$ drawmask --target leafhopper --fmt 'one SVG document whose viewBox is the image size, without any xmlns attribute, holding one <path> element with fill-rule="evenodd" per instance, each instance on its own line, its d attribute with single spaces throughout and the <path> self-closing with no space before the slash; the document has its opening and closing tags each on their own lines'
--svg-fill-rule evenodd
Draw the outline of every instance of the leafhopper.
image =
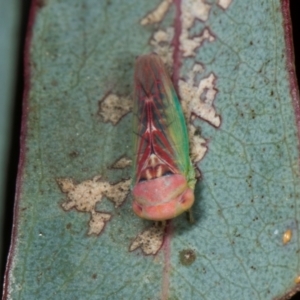
<svg viewBox="0 0 300 300">
<path fill-rule="evenodd" d="M 191 208 L 194 202 L 195 172 L 189 156 L 189 144 L 187 128 L 181 106 L 170 78 L 160 57 L 155 54 L 148 54 L 137 58 L 135 66 L 134 79 L 133 137 L 134 141 L 133 174 L 132 187 L 133 201 L 132 206 L 135 213 L 142 218 L 157 221 L 162 221 L 174 218 Z"/>
</svg>

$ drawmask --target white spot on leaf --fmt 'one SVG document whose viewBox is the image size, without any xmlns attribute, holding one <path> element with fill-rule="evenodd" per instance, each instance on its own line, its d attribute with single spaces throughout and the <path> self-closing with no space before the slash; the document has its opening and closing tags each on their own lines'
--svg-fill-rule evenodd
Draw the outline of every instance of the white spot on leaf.
<svg viewBox="0 0 300 300">
<path fill-rule="evenodd" d="M 191 28 L 195 20 L 198 19 L 203 22 L 207 20 L 210 12 L 211 6 L 211 4 L 205 3 L 205 0 L 182 0 L 181 4 L 182 16 L 182 27 L 187 30 Z"/>
<path fill-rule="evenodd" d="M 173 66 L 173 50 L 172 41 L 174 34 L 174 30 L 171 26 L 165 30 L 163 30 L 159 29 L 159 30 L 155 32 L 150 42 L 150 43 L 153 47 L 153 51 L 158 54 L 166 65 L 169 71 L 171 71 Z"/>
<path fill-rule="evenodd" d="M 214 37 L 207 28 L 203 30 L 199 37 L 189 37 L 189 30 L 193 25 L 195 20 L 197 19 L 201 21 L 207 21 L 211 7 L 211 5 L 207 3 L 203 0 L 194 1 L 196 0 L 183 0 L 181 4 L 181 8 L 182 14 L 181 18 L 182 24 L 182 31 L 180 37 L 180 49 L 184 57 L 191 56 L 195 56 L 195 50 L 206 40 L 210 41 L 214 41 Z"/>
<path fill-rule="evenodd" d="M 213 105 L 217 91 L 215 87 L 215 80 L 216 78 L 214 74 L 210 74 L 209 76 L 201 80 L 198 87 L 191 84 L 182 80 L 179 80 L 179 89 L 181 98 L 183 102 L 183 106 L 185 106 L 187 111 L 189 112 L 189 116 L 193 114 L 207 121 L 216 127 L 220 127 L 221 121 L 220 116 L 217 114 Z"/>
<path fill-rule="evenodd" d="M 201 135 L 196 134 L 196 127 L 191 124 L 188 125 L 188 129 L 190 144 L 190 155 L 191 159 L 194 164 L 200 161 L 204 156 L 207 150 L 206 142 L 205 139 L 200 136 Z"/>
<path fill-rule="evenodd" d="M 113 185 L 109 185 L 109 187 L 104 191 L 104 195 L 115 204 L 115 207 L 117 207 L 121 205 L 125 200 L 130 188 L 130 184 L 131 180 L 125 180 Z"/>
<path fill-rule="evenodd" d="M 219 0 L 218 3 L 218 5 L 224 9 L 227 9 L 231 3 L 233 1 L 231 0 Z"/>
<path fill-rule="evenodd" d="M 211 42 L 215 40 L 215 38 L 210 32 L 208 29 L 204 29 L 202 33 L 198 36 L 191 38 L 190 39 L 188 30 L 183 30 L 181 35 L 180 38 L 180 44 L 181 44 L 180 48 L 184 57 L 192 56 L 196 56 L 195 50 L 199 47 L 205 42 L 203 41 L 207 41 Z"/>
<path fill-rule="evenodd" d="M 111 219 L 111 215 L 106 213 L 94 212 L 91 213 L 91 218 L 89 222 L 89 228 L 88 235 L 94 235 L 92 234 L 98 235 L 101 233 L 107 221 L 108 221 Z"/>
<path fill-rule="evenodd" d="M 112 168 L 115 169 L 123 169 L 131 165 L 132 164 L 132 160 L 125 157 L 124 157 L 120 159 L 112 165 Z"/>
<path fill-rule="evenodd" d="M 157 226 L 153 225 L 153 226 L 147 229 L 138 235 L 135 239 L 130 246 L 129 251 L 133 251 L 139 248 L 147 255 L 154 255 L 158 252 L 162 245 L 164 236 L 165 225 L 161 226 Z"/>
<path fill-rule="evenodd" d="M 56 179 L 61 188 L 62 192 L 67 193 L 68 200 L 62 204 L 63 210 L 69 210 L 73 208 L 77 209 L 79 211 L 84 212 L 88 212 L 93 211 L 97 202 L 101 202 L 105 191 L 109 188 L 109 182 L 101 181 L 101 176 L 97 176 L 90 180 L 84 181 L 79 184 L 75 184 L 73 180 L 69 178 L 65 178 Z"/>
<path fill-rule="evenodd" d="M 132 110 L 133 102 L 132 104 L 132 99 L 131 99 L 127 97 L 118 96 L 114 94 L 110 93 L 101 100 L 99 106 L 99 115 L 102 116 L 104 122 L 110 122 L 114 125 L 116 125 L 120 120 L 123 117 Z"/>
<path fill-rule="evenodd" d="M 67 211 L 73 208 L 81 212 L 86 212 L 91 214 L 91 218 L 89 224 L 90 228 L 88 234 L 100 234 L 106 222 L 110 220 L 111 216 L 110 214 L 95 211 L 97 203 L 101 202 L 104 196 L 105 196 L 114 203 L 116 207 L 120 206 L 125 200 L 129 192 L 130 180 L 122 181 L 113 185 L 106 181 L 101 180 L 101 176 L 96 176 L 91 180 L 87 180 L 77 184 L 71 178 L 59 178 L 57 181 L 63 193 L 67 193 L 67 200 L 62 204 L 62 208 Z"/>
<path fill-rule="evenodd" d="M 144 26 L 145 25 L 156 23 L 162 21 L 165 15 L 173 1 L 171 0 L 163 0 L 154 10 L 147 15 L 141 20 L 140 24 Z"/>
</svg>

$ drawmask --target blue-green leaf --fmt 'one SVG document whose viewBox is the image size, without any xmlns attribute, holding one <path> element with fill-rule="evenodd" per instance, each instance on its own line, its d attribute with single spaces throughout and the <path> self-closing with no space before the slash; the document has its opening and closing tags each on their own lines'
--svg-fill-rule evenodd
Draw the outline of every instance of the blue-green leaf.
<svg viewBox="0 0 300 300">
<path fill-rule="evenodd" d="M 25 121 L 22 167 L 19 171 L 20 192 L 17 197 L 12 244 L 4 295 L 11 299 L 271 299 L 294 293 L 300 280 L 299 259 L 299 126 L 298 90 L 295 83 L 288 18 L 288 1 L 270 0 L 168 1 L 141 1 L 48 0 L 33 6 L 34 18 L 30 48 L 26 50 L 30 58 L 29 92 L 26 98 L 28 105 L 23 117 Z M 131 103 L 133 65 L 136 55 L 156 51 L 170 70 L 188 122 L 192 159 L 198 170 L 194 210 L 195 224 L 190 224 L 183 215 L 171 221 L 165 227 L 142 220 L 133 215 L 129 190 L 132 152 Z"/>
</svg>

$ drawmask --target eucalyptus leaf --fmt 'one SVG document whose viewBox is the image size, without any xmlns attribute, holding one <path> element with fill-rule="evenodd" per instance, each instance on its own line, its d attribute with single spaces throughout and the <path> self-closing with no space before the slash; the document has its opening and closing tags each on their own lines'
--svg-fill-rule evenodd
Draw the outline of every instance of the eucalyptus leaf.
<svg viewBox="0 0 300 300">
<path fill-rule="evenodd" d="M 19 190 L 15 209 L 14 228 L 4 295 L 8 299 L 274 299 L 295 293 L 300 282 L 299 259 L 299 126 L 298 90 L 295 83 L 289 20 L 288 1 L 207 0 L 149 1 L 44 0 L 33 2 L 30 37 L 26 54 L 29 59 L 27 81 L 29 88 L 25 100 L 22 153 L 19 174 Z M 158 52 L 170 72 L 181 101 L 188 124 L 192 158 L 198 173 L 193 210 L 195 224 L 190 224 L 184 215 L 168 222 L 165 227 L 140 219 L 132 213 L 130 189 L 132 146 L 132 112 L 133 67 L 136 56 L 150 52 Z"/>
</svg>

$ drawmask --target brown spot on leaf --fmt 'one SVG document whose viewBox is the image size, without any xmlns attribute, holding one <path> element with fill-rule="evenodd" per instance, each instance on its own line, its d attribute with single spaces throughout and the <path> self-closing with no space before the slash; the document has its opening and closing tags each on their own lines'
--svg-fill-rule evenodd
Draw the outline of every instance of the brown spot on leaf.
<svg viewBox="0 0 300 300">
<path fill-rule="evenodd" d="M 69 155 L 71 158 L 75 158 L 79 156 L 79 152 L 77 151 L 73 151 L 69 153 Z"/>
<path fill-rule="evenodd" d="M 196 255 L 194 250 L 190 249 L 186 249 L 181 251 L 180 250 L 179 257 L 180 261 L 182 265 L 187 266 L 191 265 L 196 259 Z"/>
</svg>

